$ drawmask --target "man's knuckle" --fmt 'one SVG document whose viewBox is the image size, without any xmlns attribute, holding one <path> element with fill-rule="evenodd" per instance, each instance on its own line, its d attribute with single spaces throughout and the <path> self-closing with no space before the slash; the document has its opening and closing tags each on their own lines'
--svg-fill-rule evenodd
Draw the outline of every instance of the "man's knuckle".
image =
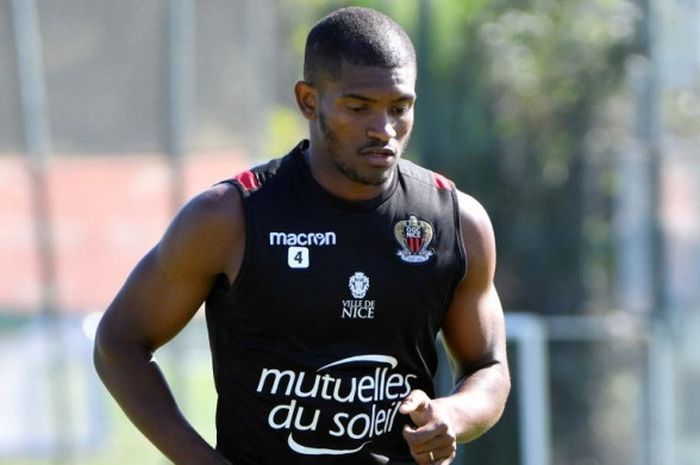
<svg viewBox="0 0 700 465">
<path fill-rule="evenodd" d="M 436 426 L 436 431 L 440 434 L 448 434 L 449 430 L 449 426 L 444 421 L 440 421 Z"/>
</svg>

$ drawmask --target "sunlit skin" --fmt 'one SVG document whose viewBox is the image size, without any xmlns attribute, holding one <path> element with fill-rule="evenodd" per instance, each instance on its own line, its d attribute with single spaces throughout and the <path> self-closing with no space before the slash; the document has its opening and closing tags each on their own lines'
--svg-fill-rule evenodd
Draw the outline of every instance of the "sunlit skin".
<svg viewBox="0 0 700 465">
<path fill-rule="evenodd" d="M 97 330 L 94 356 L 96 370 L 112 395 L 137 428 L 175 464 L 233 465 L 203 438 L 183 416 L 154 357 L 154 352 L 177 335 L 194 316 L 224 273 L 231 285 L 243 271 L 247 239 L 244 200 L 235 186 L 221 182 L 192 199 L 176 216 L 157 245 L 140 261 L 106 311 Z M 400 414 L 410 416 L 411 424 L 405 425 L 402 434 L 417 465 L 449 465 L 455 458 L 457 443 L 471 441 L 493 426 L 503 412 L 510 386 L 507 362 L 505 328 L 502 309 L 493 281 L 496 261 L 495 239 L 487 213 L 475 199 L 457 191 L 461 239 L 469 262 L 468 271 L 456 288 L 440 325 L 444 342 L 453 359 L 457 382 L 451 395 L 432 399 L 423 391 L 415 388 L 399 405 Z M 415 67 L 381 68 L 344 64 L 338 79 L 313 83 L 296 83 L 295 92 L 300 109 L 309 122 L 311 144 L 305 156 L 314 177 L 327 191 L 347 200 L 363 200 L 377 196 L 388 187 L 412 129 L 415 79 Z M 249 422 L 245 411 L 234 421 Z"/>
<path fill-rule="evenodd" d="M 415 67 L 411 65 L 391 68 L 355 65 L 343 61 L 339 77 L 312 84 L 301 81 L 296 84 L 295 94 L 302 113 L 310 122 L 310 146 L 305 156 L 313 176 L 326 190 L 339 197 L 351 200 L 365 200 L 375 197 L 385 190 L 391 182 L 395 167 L 408 142 L 413 125 L 415 95 Z"/>
</svg>

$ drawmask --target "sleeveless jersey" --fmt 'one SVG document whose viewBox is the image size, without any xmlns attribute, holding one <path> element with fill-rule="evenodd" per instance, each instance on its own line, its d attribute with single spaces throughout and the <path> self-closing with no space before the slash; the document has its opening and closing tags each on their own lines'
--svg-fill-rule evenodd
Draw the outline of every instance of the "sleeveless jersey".
<svg viewBox="0 0 700 465">
<path fill-rule="evenodd" d="M 456 287 L 464 275 L 466 266 L 454 185 L 444 177 L 401 159 L 389 190 L 369 201 L 351 202 L 332 196 L 313 179 L 302 154 L 308 142 L 304 141 L 284 157 L 247 171 L 228 181 L 237 187 L 243 200 L 245 225 L 245 249 L 241 268 L 233 285 L 222 275 L 206 300 L 206 313 L 218 400 L 216 417 L 218 450 L 235 465 L 354 464 L 413 463 L 401 430 L 411 419 L 397 412 L 401 401 L 412 389 L 421 389 L 433 397 L 432 379 L 437 365 L 435 338 Z"/>
</svg>

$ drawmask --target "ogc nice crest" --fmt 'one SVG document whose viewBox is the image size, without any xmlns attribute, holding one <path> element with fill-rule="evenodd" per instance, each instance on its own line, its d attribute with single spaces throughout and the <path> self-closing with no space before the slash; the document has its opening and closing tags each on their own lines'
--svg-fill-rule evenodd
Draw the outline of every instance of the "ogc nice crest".
<svg viewBox="0 0 700 465">
<path fill-rule="evenodd" d="M 426 221 L 418 219 L 415 215 L 411 214 L 407 220 L 399 221 L 394 228 L 394 234 L 396 239 L 401 247 L 397 254 L 403 261 L 411 263 L 422 263 L 427 261 L 433 255 L 433 251 L 428 248 L 433 238 L 433 228 L 431 224 Z"/>
</svg>

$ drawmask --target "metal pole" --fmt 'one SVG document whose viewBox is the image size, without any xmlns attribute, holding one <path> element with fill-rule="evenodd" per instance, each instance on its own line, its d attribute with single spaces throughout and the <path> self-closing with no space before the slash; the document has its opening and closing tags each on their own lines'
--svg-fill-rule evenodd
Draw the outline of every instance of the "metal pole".
<svg viewBox="0 0 700 465">
<path fill-rule="evenodd" d="M 550 427 L 549 362 L 547 329 L 542 319 L 535 315 L 523 313 L 507 313 L 506 322 L 508 338 L 517 342 L 518 374 L 517 372 L 519 402 L 520 454 L 523 465 L 549 465 L 551 460 L 550 453 L 551 434 Z"/>
<path fill-rule="evenodd" d="M 38 23 L 35 0 L 12 0 L 14 38 L 19 79 L 19 87 L 23 121 L 24 139 L 32 190 L 32 206 L 34 217 L 35 235 L 39 261 L 41 292 L 41 313 L 47 316 L 56 313 L 56 282 L 55 261 L 52 240 L 52 224 L 50 215 L 46 165 L 51 152 L 51 146 L 47 107 L 47 102 L 42 55 L 42 46 Z"/>
<path fill-rule="evenodd" d="M 177 211 L 183 202 L 185 193 L 184 185 L 183 162 L 187 149 L 191 128 L 192 114 L 194 98 L 194 67 L 195 45 L 194 37 L 195 23 L 195 9 L 192 0 L 169 0 L 168 5 L 168 73 L 167 77 L 168 87 L 168 114 L 166 144 L 171 175 L 171 204 L 173 211 Z"/>
<path fill-rule="evenodd" d="M 45 323 L 41 327 L 46 330 L 48 352 L 47 359 L 55 441 L 53 459 L 55 463 L 67 463 L 70 455 L 71 422 L 67 401 L 69 390 L 66 385 L 65 372 L 65 345 L 58 315 L 57 292 L 57 279 L 46 165 L 52 150 L 48 117 L 46 88 L 41 37 L 39 28 L 37 7 L 34 0 L 12 0 L 13 27 L 22 114 L 25 149 L 27 156 L 27 166 L 30 178 L 31 199 L 40 277 L 40 311 Z"/>
<path fill-rule="evenodd" d="M 658 361 L 671 357 L 667 341 L 656 339 L 669 337 L 670 320 L 665 299 L 666 286 L 663 236 L 658 215 L 659 211 L 660 171 L 662 164 L 663 129 L 661 103 L 661 94 L 663 86 L 661 68 L 661 44 L 664 2 L 645 0 L 644 5 L 643 47 L 646 57 L 633 62 L 628 74 L 629 86 L 635 98 L 634 106 L 636 118 L 625 151 L 619 158 L 617 170 L 619 183 L 615 218 L 617 235 L 618 290 L 621 308 L 646 317 L 652 326 L 650 345 L 649 370 L 659 369 Z M 646 447 L 639 449 L 638 463 L 647 465 L 674 464 L 672 430 L 662 426 L 672 424 L 673 398 L 663 403 L 653 394 L 672 392 L 673 380 L 652 371 L 644 388 L 644 410 L 646 417 L 642 432 Z"/>
<path fill-rule="evenodd" d="M 168 51 L 167 76 L 168 102 L 166 143 L 168 164 L 170 173 L 170 204 L 173 213 L 178 211 L 185 199 L 184 159 L 189 148 L 194 100 L 195 22 L 195 8 L 193 0 L 169 0 L 168 5 Z M 169 375 L 173 391 L 177 393 L 181 407 L 186 410 L 188 403 L 188 394 L 184 364 L 187 341 L 185 332 L 168 345 Z"/>
<path fill-rule="evenodd" d="M 245 18 L 244 31 L 245 42 L 244 57 L 244 69 L 246 86 L 245 99 L 247 133 L 244 141 L 249 157 L 258 161 L 263 155 L 264 146 L 261 142 L 266 135 L 268 97 L 273 91 L 275 87 L 275 62 L 271 58 L 271 52 L 275 49 L 274 38 L 276 33 L 274 3 L 269 0 L 244 0 L 243 5 Z"/>
<path fill-rule="evenodd" d="M 664 255 L 664 239 L 661 226 L 659 202 L 661 189 L 660 174 L 663 164 L 664 127 L 661 104 L 664 85 L 662 69 L 662 41 L 666 10 L 671 5 L 657 0 L 647 0 L 647 42 L 646 47 L 649 63 L 645 86 L 640 99 L 640 117 L 639 125 L 640 137 L 648 148 L 647 166 L 649 183 L 649 206 L 647 227 L 650 235 L 651 265 L 651 280 L 647 283 L 652 292 L 652 337 L 650 342 L 649 381 L 647 404 L 649 412 L 649 456 L 651 465 L 676 464 L 674 426 L 675 420 L 675 395 L 674 348 L 672 330 L 672 316 L 669 312 L 666 296 L 666 275 Z"/>
<path fill-rule="evenodd" d="M 654 465 L 673 465 L 677 464 L 675 441 L 677 437 L 675 424 L 676 412 L 676 363 L 673 339 L 667 326 L 657 323 L 652 327 L 648 358 L 648 378 L 649 382 L 648 395 L 648 404 L 651 430 L 649 435 L 650 463 Z"/>
</svg>

